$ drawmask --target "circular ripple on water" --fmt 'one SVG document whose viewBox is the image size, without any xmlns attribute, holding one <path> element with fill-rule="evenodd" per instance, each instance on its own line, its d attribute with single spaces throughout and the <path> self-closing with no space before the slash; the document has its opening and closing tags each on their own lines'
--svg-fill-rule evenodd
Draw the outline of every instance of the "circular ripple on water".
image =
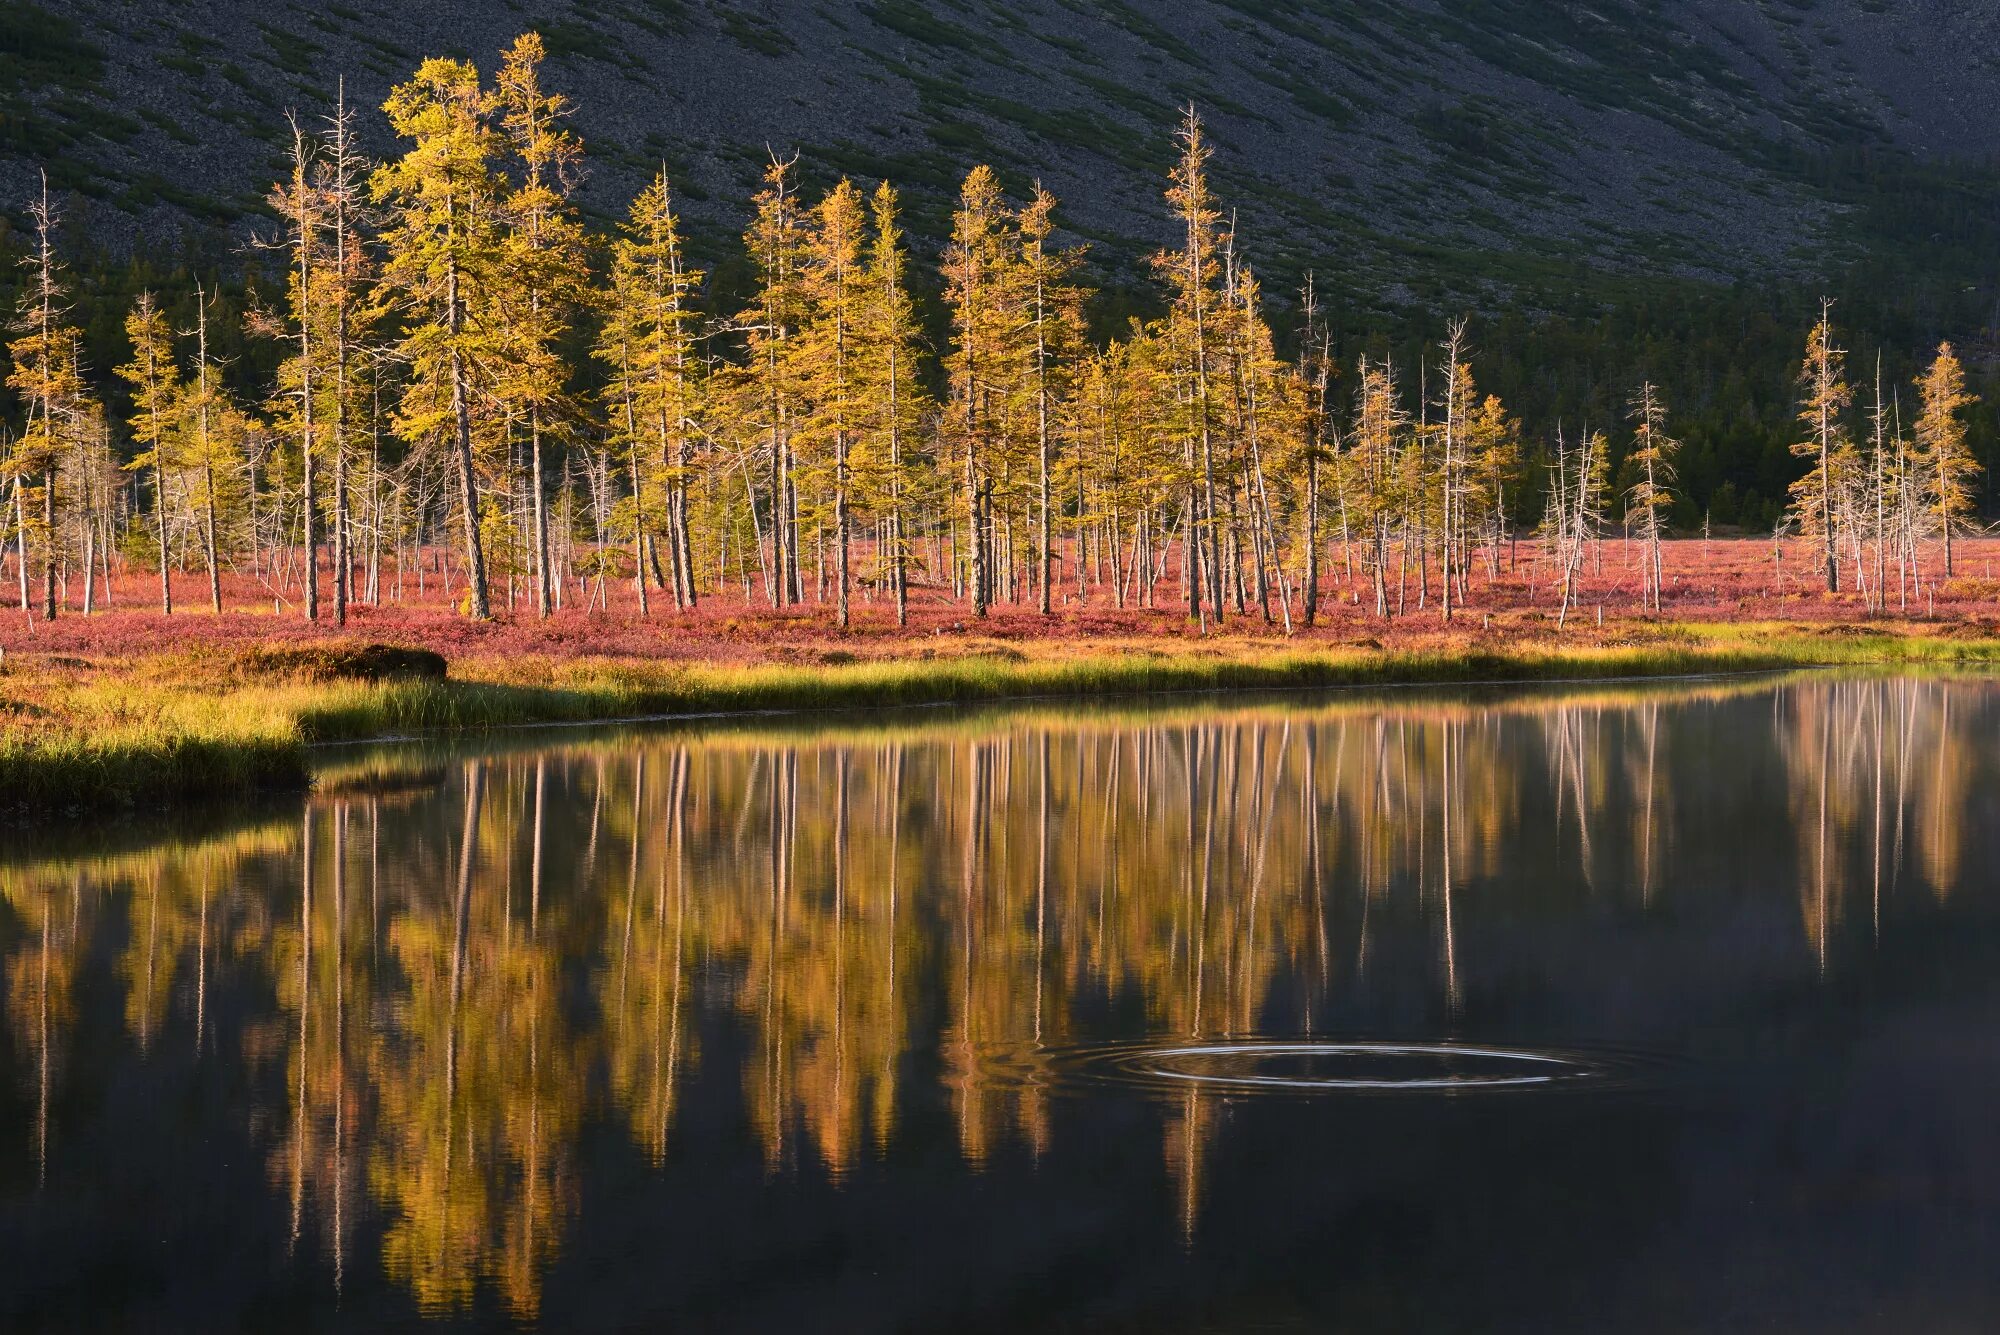
<svg viewBox="0 0 2000 1335">
<path fill-rule="evenodd" d="M 1198 1084 L 1235 1092 L 1262 1091 L 1305 1092 L 1343 1090 L 1386 1091 L 1464 1091 L 1547 1086 L 1592 1075 L 1592 1066 L 1572 1057 L 1543 1052 L 1445 1043 L 1401 1044 L 1366 1042 L 1235 1042 L 1161 1047 L 1125 1055 L 1120 1062 L 1126 1073 L 1140 1080 Z"/>
<path fill-rule="evenodd" d="M 1586 1088 L 1632 1088 L 1649 1063 L 1631 1052 L 1513 1047 L 1453 1041 L 1287 1040 L 1219 1040 L 1215 1041 L 1167 1041 L 1106 1047 L 1041 1050 L 1031 1064 L 1035 1084 L 1057 1088 L 1113 1085 L 1162 1092 L 1198 1089 L 1229 1096 L 1292 1096 L 1374 1094 L 1450 1095 Z"/>
</svg>

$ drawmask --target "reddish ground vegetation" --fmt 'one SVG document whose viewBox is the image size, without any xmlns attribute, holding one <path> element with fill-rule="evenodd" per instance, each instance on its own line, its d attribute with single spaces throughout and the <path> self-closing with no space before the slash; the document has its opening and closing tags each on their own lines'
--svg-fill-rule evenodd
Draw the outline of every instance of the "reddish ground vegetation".
<svg viewBox="0 0 2000 1335">
<path fill-rule="evenodd" d="M 943 588 L 913 588 L 909 627 L 898 630 L 889 601 L 855 593 L 853 628 L 837 630 L 830 601 L 816 601 L 810 576 L 803 607 L 774 610 L 756 589 L 747 601 L 739 589 L 704 598 L 696 611 L 675 610 L 665 592 L 651 593 L 651 615 L 642 619 L 629 581 L 610 588 L 610 610 L 580 611 L 575 586 L 567 590 L 571 606 L 541 621 L 524 593 L 509 610 L 505 584 L 494 589 L 498 617 L 484 624 L 463 618 L 432 577 L 421 601 L 407 579 L 404 602 L 353 606 L 344 632 L 332 626 L 329 597 L 317 625 L 274 603 L 267 585 L 237 574 L 224 577 L 224 615 L 210 615 L 206 575 L 192 570 L 175 578 L 175 615 L 158 613 L 156 577 L 149 571 L 117 570 L 110 605 L 80 616 L 80 578 L 69 580 L 70 606 L 48 623 L 17 607 L 15 566 L 0 560 L 0 648 L 11 653 L 108 658 L 176 651 L 226 651 L 343 637 L 436 650 L 450 658 L 628 658 L 698 662 L 817 661 L 961 653 L 969 649 L 1047 651 L 1100 642 L 1192 648 L 1197 642 L 1175 571 L 1157 586 L 1153 608 L 1116 607 L 1107 587 L 1078 600 L 1071 573 L 1051 617 L 1039 615 L 1027 593 L 977 620 Z M 1612 540 L 1585 562 L 1570 615 L 1569 634 L 1580 641 L 1615 639 L 1672 621 L 1849 623 L 1872 620 L 1909 621 L 1931 630 L 2000 631 L 2000 539 L 1957 543 L 1954 579 L 1943 579 L 1939 554 L 1926 551 L 1922 585 L 1899 592 L 1893 562 L 1888 569 L 1887 613 L 1875 613 L 1844 567 L 1842 592 L 1828 594 L 1803 544 L 1788 543 L 1774 563 L 1770 540 L 1689 540 L 1665 544 L 1666 609 L 1657 615 L 1642 609 L 1636 547 Z M 1320 625 L 1294 636 L 1299 643 L 1375 643 L 1395 647 L 1519 640 L 1553 633 L 1558 598 L 1536 544 L 1524 542 L 1502 556 L 1499 578 L 1492 581 L 1483 552 L 1476 564 L 1468 601 L 1448 627 L 1441 619 L 1434 568 L 1427 597 L 1412 566 L 1400 591 L 1390 582 L 1391 618 L 1377 618 L 1365 574 L 1349 579 L 1337 549 L 1322 598 Z M 1253 598 L 1243 616 L 1230 609 L 1219 634 L 1232 641 L 1284 639 L 1275 604 L 1268 624 Z"/>
</svg>

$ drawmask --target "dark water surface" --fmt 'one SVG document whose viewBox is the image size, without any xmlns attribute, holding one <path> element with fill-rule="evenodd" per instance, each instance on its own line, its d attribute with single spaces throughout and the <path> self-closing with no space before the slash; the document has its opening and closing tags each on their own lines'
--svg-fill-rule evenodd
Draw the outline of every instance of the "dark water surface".
<svg viewBox="0 0 2000 1335">
<path fill-rule="evenodd" d="M 1176 699 L 1149 706 L 910 712 L 696 730 L 519 732 L 482 748 L 333 752 L 314 796 L 219 824 L 0 836 L 0 1329 L 285 1330 L 537 1325 L 554 1330 L 1993 1331 L 2000 1319 L 2000 684 L 1836 675 L 1553 690 Z"/>
</svg>

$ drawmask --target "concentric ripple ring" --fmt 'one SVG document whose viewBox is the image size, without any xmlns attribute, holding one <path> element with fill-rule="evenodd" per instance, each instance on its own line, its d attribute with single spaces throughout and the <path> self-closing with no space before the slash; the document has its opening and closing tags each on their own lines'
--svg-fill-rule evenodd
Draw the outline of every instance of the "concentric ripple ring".
<svg viewBox="0 0 2000 1335">
<path fill-rule="evenodd" d="M 1451 1043 L 1340 1041 L 1263 1041 L 1203 1043 L 1129 1049 L 1105 1056 L 1118 1075 L 1146 1083 L 1167 1082 L 1243 1091 L 1462 1091 L 1515 1089 L 1586 1080 L 1603 1073 L 1597 1063 L 1582 1057 L 1553 1052 Z M 1334 1062 L 1331 1071 L 1312 1068 Z M 1419 1069 L 1397 1071 L 1403 1063 Z"/>
</svg>

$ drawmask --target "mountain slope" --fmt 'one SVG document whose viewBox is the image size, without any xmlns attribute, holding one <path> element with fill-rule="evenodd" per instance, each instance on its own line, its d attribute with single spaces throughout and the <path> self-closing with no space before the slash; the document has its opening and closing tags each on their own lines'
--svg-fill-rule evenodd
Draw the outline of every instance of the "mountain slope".
<svg viewBox="0 0 2000 1335">
<path fill-rule="evenodd" d="M 1066 220 L 1115 274 L 1169 237 L 1158 194 L 1177 106 L 1193 100 L 1217 139 L 1216 174 L 1254 256 L 1280 276 L 1315 267 L 1380 303 L 1404 304 L 1446 291 L 1559 290 L 1581 264 L 1605 273 L 1723 278 L 1814 272 L 1842 245 L 1921 243 L 1850 227 L 1854 152 L 1947 175 L 2000 149 L 2000 68 L 1999 51 L 2000 15 L 1941 0 L 1591 0 L 1422 0 L 1410 4 L 1354 0 L 1100 0 L 713 3 L 708 0 L 604 0 L 560 6 L 348 0 L 0 2 L 0 202 L 13 209 L 32 191 L 36 166 L 83 199 L 88 230 L 114 242 L 173 235 L 190 221 L 243 226 L 277 172 L 286 109 L 322 116 L 342 75 L 351 100 L 369 109 L 426 54 L 466 54 L 490 71 L 496 51 L 520 29 L 538 27 L 554 52 L 548 81 L 572 95 L 593 168 L 583 199 L 592 212 L 613 216 L 656 164 L 666 161 L 706 242 L 737 229 L 767 151 L 798 148 L 812 177 L 887 174 L 910 189 L 917 223 L 935 230 L 963 168 L 987 158 L 1018 188 L 1039 175 L 1063 199 Z M 373 113 L 362 117 L 378 153 L 393 149 Z"/>
</svg>

